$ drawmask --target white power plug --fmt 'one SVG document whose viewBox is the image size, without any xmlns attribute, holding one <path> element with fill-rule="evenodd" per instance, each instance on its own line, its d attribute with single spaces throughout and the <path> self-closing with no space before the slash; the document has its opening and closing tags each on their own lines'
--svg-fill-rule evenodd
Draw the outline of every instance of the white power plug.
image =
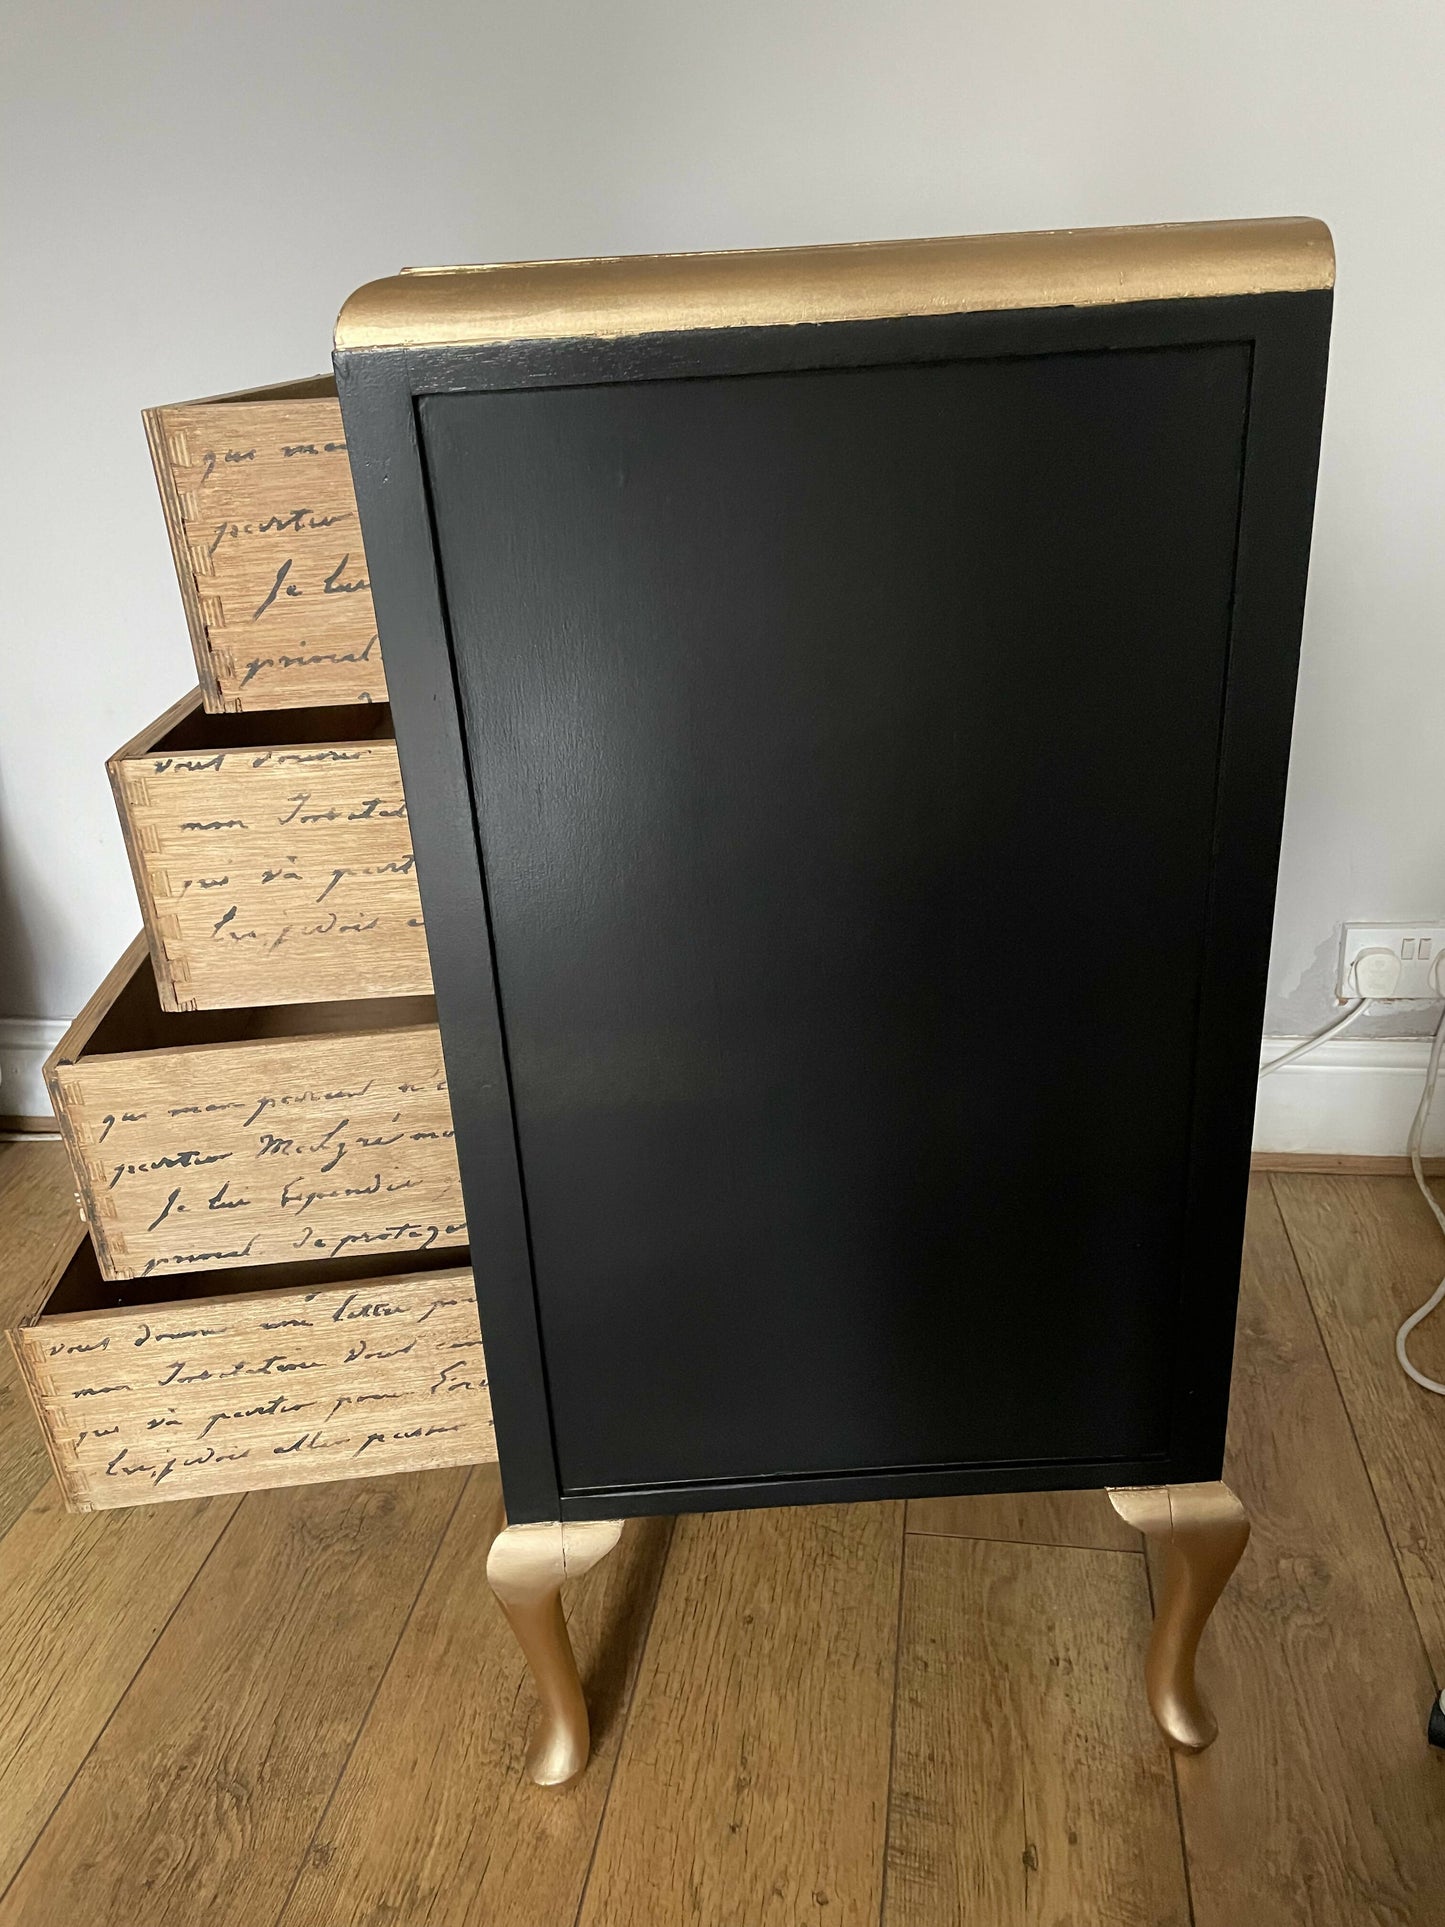
<svg viewBox="0 0 1445 1927">
<path fill-rule="evenodd" d="M 1358 997 L 1368 1000 L 1390 999 L 1395 995 L 1402 971 L 1400 956 L 1392 949 L 1381 947 L 1369 947 L 1359 952 L 1355 957 L 1352 969 L 1354 991 Z M 1434 969 L 1438 973 L 1441 964 L 1438 958 Z"/>
</svg>

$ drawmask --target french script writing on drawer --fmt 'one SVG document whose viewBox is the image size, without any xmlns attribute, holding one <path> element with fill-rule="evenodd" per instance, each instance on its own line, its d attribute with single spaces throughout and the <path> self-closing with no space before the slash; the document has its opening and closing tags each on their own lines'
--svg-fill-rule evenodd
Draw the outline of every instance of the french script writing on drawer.
<svg viewBox="0 0 1445 1927">
<path fill-rule="evenodd" d="M 471 1274 L 457 1269 L 304 1292 L 273 1292 L 54 1318 L 16 1335 L 69 1498 L 96 1507 L 438 1465 L 482 1462 L 495 1458 L 489 1393 Z"/>
<path fill-rule="evenodd" d="M 278 1038 L 83 1060 L 59 1073 L 63 1104 L 89 1189 L 97 1254 L 107 1275 L 164 1279 L 191 1270 L 353 1256 L 408 1255 L 467 1242 L 451 1115 L 437 1029 L 425 1024 L 398 1029 Z"/>
<path fill-rule="evenodd" d="M 199 1007 L 425 992 L 431 984 L 406 806 L 394 741 L 382 739 L 240 750 L 139 755 L 116 764 L 117 783 L 177 1005 Z"/>
<path fill-rule="evenodd" d="M 228 706 L 265 707 L 385 700 L 385 683 L 340 409 L 335 400 L 315 400 L 183 406 L 163 410 L 166 447 L 219 690 Z"/>
</svg>

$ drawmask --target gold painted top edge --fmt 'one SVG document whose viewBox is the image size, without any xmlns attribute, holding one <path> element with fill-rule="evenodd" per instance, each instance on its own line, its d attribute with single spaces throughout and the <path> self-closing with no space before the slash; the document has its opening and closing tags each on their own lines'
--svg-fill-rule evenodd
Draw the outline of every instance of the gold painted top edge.
<svg viewBox="0 0 1445 1927">
<path fill-rule="evenodd" d="M 358 289 L 343 306 L 334 335 L 337 349 L 479 345 L 538 339 L 611 338 L 659 332 L 1074 306 L 1323 289 L 1334 284 L 1334 245 L 1325 223 L 1306 217 L 1280 218 L 892 241 L 731 252 L 633 256 L 409 270 Z"/>
</svg>

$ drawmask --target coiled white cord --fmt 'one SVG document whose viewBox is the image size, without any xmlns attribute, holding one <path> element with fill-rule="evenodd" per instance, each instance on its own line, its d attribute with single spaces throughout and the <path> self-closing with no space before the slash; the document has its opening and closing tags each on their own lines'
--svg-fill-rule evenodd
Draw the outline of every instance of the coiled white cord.
<svg viewBox="0 0 1445 1927">
<path fill-rule="evenodd" d="M 1433 1037 L 1425 1081 L 1409 1134 L 1408 1152 L 1412 1173 L 1422 1196 L 1444 1234 L 1445 1213 L 1427 1183 L 1423 1167 L 1421 1149 L 1433 1101 L 1445 1043 L 1445 1014 L 1443 1012 Z M 1395 1348 L 1399 1364 L 1413 1381 L 1430 1392 L 1445 1396 L 1445 1385 L 1430 1378 L 1413 1365 L 1407 1354 L 1407 1342 L 1413 1331 L 1445 1301 L 1445 1277 L 1430 1298 L 1404 1321 L 1396 1335 Z"/>
<path fill-rule="evenodd" d="M 1445 1012 L 1443 1012 L 1433 1036 L 1424 1085 L 1410 1130 L 1407 1147 L 1411 1170 L 1420 1193 L 1444 1234 L 1445 1212 L 1428 1185 L 1422 1163 L 1422 1145 L 1433 1103 L 1445 1045 Z M 1435 1381 L 1417 1369 L 1408 1357 L 1407 1344 L 1412 1333 L 1445 1301 L 1445 1276 L 1428 1300 L 1406 1319 L 1396 1334 L 1395 1349 L 1398 1362 L 1410 1379 L 1427 1391 L 1445 1396 L 1445 1384 Z M 1365 1011 L 1371 999 L 1362 998 L 1331 1025 L 1265 1064 L 1259 1071 L 1260 1079 L 1291 1063 L 1348 1027 Z"/>
</svg>

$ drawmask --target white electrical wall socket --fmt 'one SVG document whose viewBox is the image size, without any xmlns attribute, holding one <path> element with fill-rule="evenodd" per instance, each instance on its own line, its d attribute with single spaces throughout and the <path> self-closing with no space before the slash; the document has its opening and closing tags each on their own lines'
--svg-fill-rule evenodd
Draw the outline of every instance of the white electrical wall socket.
<svg viewBox="0 0 1445 1927">
<path fill-rule="evenodd" d="M 1347 923 L 1343 928 L 1335 997 L 1340 1001 L 1353 1001 L 1362 994 L 1378 1000 L 1439 999 L 1445 992 L 1445 921 L 1375 925 Z"/>
</svg>

